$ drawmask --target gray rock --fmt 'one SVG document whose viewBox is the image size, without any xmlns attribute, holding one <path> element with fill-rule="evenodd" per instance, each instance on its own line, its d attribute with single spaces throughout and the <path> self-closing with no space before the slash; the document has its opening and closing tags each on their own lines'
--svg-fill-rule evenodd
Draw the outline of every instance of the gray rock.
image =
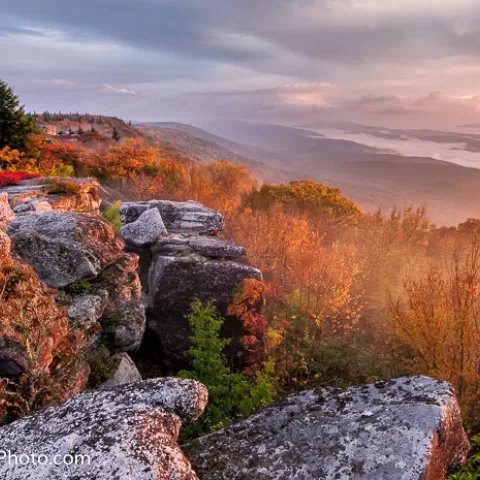
<svg viewBox="0 0 480 480">
<path fill-rule="evenodd" d="M 15 216 L 14 212 L 11 209 L 8 202 L 8 195 L 5 193 L 0 193 L 0 229 L 4 229 L 14 220 Z"/>
<path fill-rule="evenodd" d="M 168 232 L 173 233 L 206 233 L 216 231 L 220 231 L 224 229 L 224 221 L 223 217 L 220 213 L 208 208 L 197 202 L 192 201 L 184 202 L 177 202 L 162 200 L 153 200 L 146 202 L 129 202 L 123 203 L 120 209 L 121 220 L 124 225 L 134 222 L 147 210 L 154 208 L 159 211 Z"/>
<path fill-rule="evenodd" d="M 443 480 L 451 467 L 461 465 L 465 460 L 469 446 L 462 424 L 459 406 L 452 388 L 446 383 L 426 377 L 412 377 L 349 388 L 343 391 L 319 389 L 291 396 L 279 405 L 271 407 L 245 420 L 196 441 L 186 447 L 185 451 L 200 478 L 211 480 L 361 480 Z"/>
<path fill-rule="evenodd" d="M 148 277 L 149 281 L 148 285 L 149 305 L 147 312 L 147 328 L 150 334 L 148 342 L 158 341 L 158 349 L 162 351 L 165 356 L 179 361 L 184 360 L 184 353 L 189 347 L 188 337 L 192 334 L 184 314 L 189 312 L 192 301 L 197 298 L 204 302 L 213 299 L 220 314 L 226 318 L 222 334 L 226 337 L 233 339 L 230 348 L 234 351 L 242 349 L 240 340 L 244 333 L 239 320 L 234 317 L 226 316 L 227 308 L 232 302 L 235 290 L 241 285 L 243 280 L 248 278 L 261 280 L 262 276 L 259 270 L 251 266 L 229 261 L 222 262 L 208 260 L 197 254 L 190 254 L 185 256 L 169 257 L 157 256 L 152 262 Z"/>
<path fill-rule="evenodd" d="M 57 288 L 65 286 L 81 279 L 90 279 L 96 277 L 102 269 L 111 264 L 121 257 L 124 243 L 115 233 L 111 225 L 100 217 L 81 213 L 70 213 L 54 211 L 39 215 L 19 216 L 8 226 L 7 231 L 12 240 L 12 248 L 33 267 L 39 277 L 50 287 Z"/>
<path fill-rule="evenodd" d="M 111 379 L 101 385 L 100 388 L 103 389 L 111 388 L 122 385 L 141 381 L 142 379 L 141 375 L 133 361 L 127 353 L 120 353 L 113 356 L 113 360 L 117 362 L 117 366 L 115 371 Z"/>
<path fill-rule="evenodd" d="M 108 390 L 94 391 L 78 395 L 60 406 L 51 408 L 34 416 L 27 417 L 1 428 L 2 451 L 9 452 L 12 461 L 0 460 L 0 479 L 5 480 L 91 480 L 197 480 L 196 475 L 176 442 L 182 421 L 193 421 L 201 414 L 207 403 L 207 391 L 204 386 L 192 380 L 161 378 L 118 387 Z M 12 455 L 34 455 L 37 460 L 16 465 Z M 39 460 L 45 458 L 60 465 L 40 464 Z M 71 461 L 73 455 L 73 460 L 66 466 L 62 460 Z"/>
<path fill-rule="evenodd" d="M 159 211 L 155 208 L 146 210 L 133 222 L 125 225 L 121 228 L 120 233 L 126 241 L 127 245 L 129 245 L 140 248 L 144 248 L 153 245 L 160 237 L 168 235 L 168 234 Z"/>
<path fill-rule="evenodd" d="M 119 260 L 102 272 L 94 287 L 108 290 L 109 300 L 100 320 L 103 328 L 102 337 L 112 351 L 135 351 L 140 347 L 146 327 L 146 318 L 145 307 L 142 300 L 142 294 L 140 280 L 137 273 L 138 263 L 138 256 L 134 254 L 124 253 Z"/>
<path fill-rule="evenodd" d="M 122 304 L 117 311 L 107 316 L 102 317 L 101 322 L 103 329 L 102 335 L 105 342 L 111 350 L 118 351 L 127 351 L 129 352 L 138 350 L 142 342 L 146 327 L 146 315 L 144 306 L 140 301 L 132 300 Z"/>
<path fill-rule="evenodd" d="M 72 296 L 72 303 L 68 306 L 68 312 L 70 320 L 79 326 L 87 326 L 96 323 L 102 316 L 108 301 L 108 292 L 104 290 L 100 290 L 93 293 L 86 293 Z"/>
<path fill-rule="evenodd" d="M 48 212 L 53 210 L 52 205 L 43 197 L 39 197 L 32 199 L 18 205 L 13 209 L 15 214 L 36 214 Z"/>
<path fill-rule="evenodd" d="M 190 234 L 171 234 L 157 241 L 151 250 L 155 253 L 164 254 L 183 252 L 196 252 L 204 257 L 215 258 L 240 258 L 246 254 L 246 249 L 235 244 L 213 236 Z"/>
<path fill-rule="evenodd" d="M 29 362 L 25 355 L 25 347 L 18 343 L 13 341 L 6 336 L 2 336 L 0 339 L 0 377 L 13 377 L 21 375 L 29 370 Z"/>
<path fill-rule="evenodd" d="M 220 213 L 206 207 L 199 203 L 194 201 L 182 202 L 158 201 L 157 206 L 163 219 L 168 231 L 172 233 L 190 232 L 205 233 L 217 231 L 222 231 L 224 228 L 224 218 Z"/>
<path fill-rule="evenodd" d="M 245 248 L 212 236 L 204 236 L 196 235 L 189 239 L 188 243 L 193 250 L 205 256 L 213 258 L 239 258 L 247 254 Z"/>
</svg>

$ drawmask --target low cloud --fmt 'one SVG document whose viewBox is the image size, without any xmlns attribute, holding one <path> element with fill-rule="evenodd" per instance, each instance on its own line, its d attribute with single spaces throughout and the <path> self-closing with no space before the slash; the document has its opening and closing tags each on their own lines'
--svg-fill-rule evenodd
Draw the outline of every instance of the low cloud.
<svg viewBox="0 0 480 480">
<path fill-rule="evenodd" d="M 104 84 L 101 90 L 104 92 L 116 94 L 136 95 L 136 91 L 128 89 L 123 87 L 119 87 L 108 84 Z"/>
</svg>

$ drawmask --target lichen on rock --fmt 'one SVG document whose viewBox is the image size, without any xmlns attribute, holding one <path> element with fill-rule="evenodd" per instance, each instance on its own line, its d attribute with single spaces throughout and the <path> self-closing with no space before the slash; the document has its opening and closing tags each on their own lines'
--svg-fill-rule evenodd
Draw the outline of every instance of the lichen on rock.
<svg viewBox="0 0 480 480">
<path fill-rule="evenodd" d="M 140 382 L 111 389 L 80 394 L 58 407 L 54 407 L 36 415 L 22 419 L 0 429 L 3 450 L 16 454 L 45 455 L 52 460 L 55 455 L 82 455 L 82 460 L 68 465 L 35 465 L 31 462 L 21 465 L 14 465 L 0 461 L 0 479 L 5 480 L 55 480 L 76 479 L 115 480 L 197 480 L 197 476 L 191 467 L 189 462 L 176 442 L 181 424 L 185 421 L 194 421 L 204 411 L 208 396 L 206 388 L 196 381 L 171 378 L 164 378 Z"/>
<path fill-rule="evenodd" d="M 425 377 L 406 377 L 399 379 L 352 387 L 345 390 L 327 389 L 316 389 L 290 396 L 277 405 L 266 409 L 246 419 L 200 439 L 185 447 L 185 451 L 200 478 L 207 480 L 340 480 L 444 480 L 451 468 L 463 464 L 470 448 L 463 428 L 459 406 L 454 391 L 448 383 Z"/>
</svg>

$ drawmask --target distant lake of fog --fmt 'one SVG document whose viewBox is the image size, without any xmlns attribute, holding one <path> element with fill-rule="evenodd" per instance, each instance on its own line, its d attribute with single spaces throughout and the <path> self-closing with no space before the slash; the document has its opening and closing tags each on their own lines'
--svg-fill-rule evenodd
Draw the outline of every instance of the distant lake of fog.
<svg viewBox="0 0 480 480">
<path fill-rule="evenodd" d="M 404 156 L 427 157 L 450 162 L 469 167 L 480 168 L 480 153 L 465 150 L 465 143 L 439 143 L 432 141 L 426 141 L 408 137 L 407 134 L 400 138 L 394 139 L 379 137 L 374 134 L 360 133 L 351 133 L 336 129 L 322 128 L 309 128 L 307 129 L 331 139 L 337 139 L 350 141 L 383 150 L 387 153 L 392 153 Z M 378 133 L 383 133 L 380 129 Z"/>
</svg>

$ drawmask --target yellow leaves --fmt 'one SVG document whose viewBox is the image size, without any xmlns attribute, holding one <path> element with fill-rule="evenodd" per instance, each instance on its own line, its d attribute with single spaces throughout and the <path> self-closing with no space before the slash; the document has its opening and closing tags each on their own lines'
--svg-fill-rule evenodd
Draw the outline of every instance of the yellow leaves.
<svg viewBox="0 0 480 480">
<path fill-rule="evenodd" d="M 38 169 L 37 170 L 36 160 L 28 157 L 24 154 L 17 150 L 13 149 L 6 145 L 4 148 L 0 150 L 0 170 L 2 170 L 14 172 L 19 171 L 33 173 L 37 173 Z"/>
</svg>

